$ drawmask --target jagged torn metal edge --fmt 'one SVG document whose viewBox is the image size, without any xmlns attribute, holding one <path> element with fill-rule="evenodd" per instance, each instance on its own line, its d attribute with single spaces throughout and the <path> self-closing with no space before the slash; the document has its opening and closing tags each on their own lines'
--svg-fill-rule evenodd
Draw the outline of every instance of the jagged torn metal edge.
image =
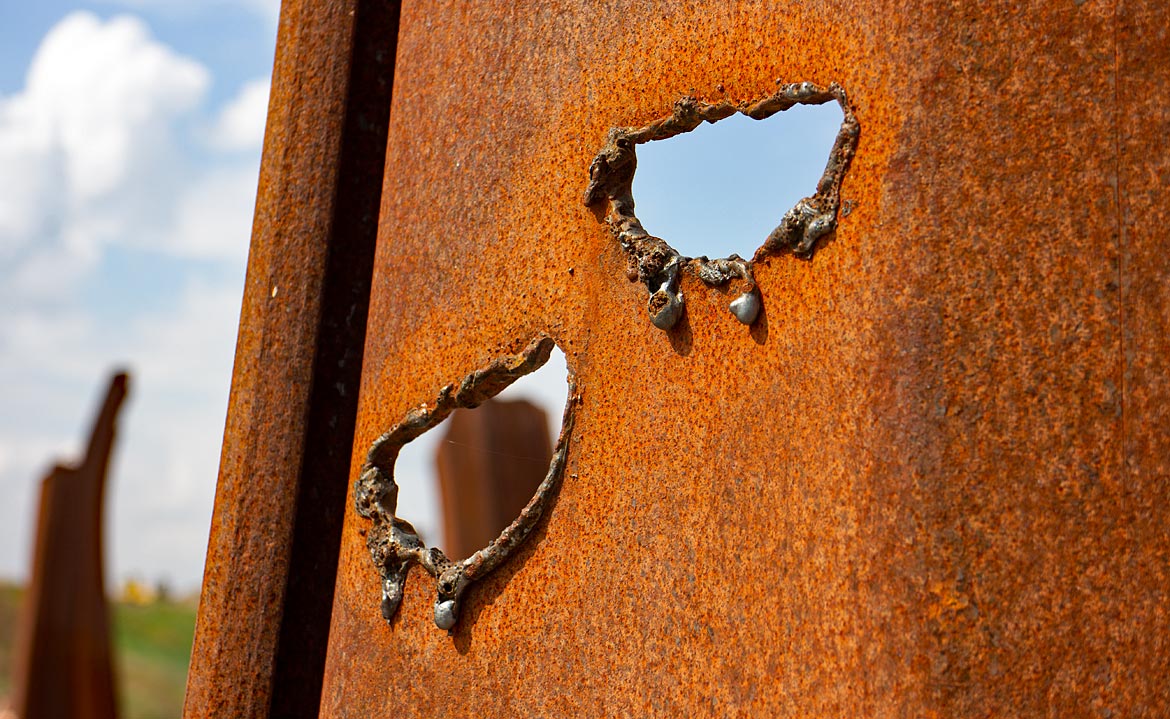
<svg viewBox="0 0 1170 719">
<path fill-rule="evenodd" d="M 485 367 L 466 376 L 459 385 L 449 384 L 441 389 L 433 405 L 423 404 L 410 410 L 402 420 L 372 444 L 354 489 L 356 512 L 374 523 L 367 535 L 367 546 L 382 580 L 381 614 L 389 623 L 401 604 L 406 576 L 412 564 L 420 565 L 436 580 L 435 623 L 442 629 L 450 629 L 458 621 L 462 596 L 468 587 L 500 565 L 525 541 L 561 485 L 580 396 L 571 373 L 561 429 L 546 476 L 518 517 L 491 544 L 459 562 L 451 561 L 439 548 L 424 546 L 412 524 L 396 516 L 398 488 L 393 475 L 394 464 L 402 446 L 439 424 L 456 408 L 475 408 L 523 376 L 545 365 L 556 342 L 543 334 L 530 342 L 519 354 L 498 358 Z"/>
<path fill-rule="evenodd" d="M 738 320 L 750 326 L 757 318 L 761 304 L 751 265 L 770 254 L 788 251 L 801 258 L 810 258 L 818 240 L 837 228 L 841 183 L 857 148 L 861 129 L 844 89 L 836 82 L 825 88 L 809 82 L 780 84 L 776 93 L 757 101 L 736 104 L 726 101 L 707 103 L 688 95 L 675 102 L 672 114 L 639 128 L 612 128 L 589 168 L 590 181 L 583 198 L 587 207 L 608 200 L 606 223 L 629 257 L 629 279 L 643 281 L 650 293 L 647 308 L 654 325 L 666 331 L 675 325 L 682 314 L 684 299 L 678 288 L 679 271 L 692 264 L 698 277 L 709 285 L 722 285 L 737 277 L 742 279 L 741 293 L 728 307 Z M 738 112 L 758 121 L 799 104 L 817 105 L 836 100 L 842 109 L 843 119 L 815 194 L 799 201 L 782 219 L 749 261 L 734 254 L 724 259 L 684 258 L 663 239 L 648 234 L 634 213 L 632 183 L 637 164 L 635 146 L 650 141 L 666 139 L 692 130 L 704 121 L 714 123 Z"/>
</svg>

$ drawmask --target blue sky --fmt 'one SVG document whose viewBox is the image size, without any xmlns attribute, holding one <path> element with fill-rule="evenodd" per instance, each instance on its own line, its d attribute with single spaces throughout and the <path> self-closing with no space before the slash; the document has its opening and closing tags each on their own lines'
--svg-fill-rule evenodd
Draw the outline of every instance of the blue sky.
<svg viewBox="0 0 1170 719">
<path fill-rule="evenodd" d="M 813 194 L 843 117 L 839 106 L 833 103 L 819 106 L 797 106 L 759 122 L 738 114 L 713 124 L 704 123 L 693 131 L 662 141 L 637 146 L 638 164 L 633 187 L 637 215 L 649 233 L 665 238 L 681 255 L 721 257 L 734 253 L 749 259 L 786 212 L 802 198 Z"/>
<path fill-rule="evenodd" d="M 128 577 L 169 581 L 182 591 L 196 588 L 201 579 L 230 379 L 276 30 L 277 0 L 120 0 L 20 3 L 4 0 L 0 27 L 0 408 L 0 577 L 26 577 L 37 486 L 51 462 L 76 460 L 104 383 L 115 366 L 132 371 L 131 399 L 124 410 L 107 499 L 107 572 L 115 587 Z M 721 256 L 733 251 L 748 256 L 798 198 L 812 193 L 841 118 L 835 106 L 795 109 L 759 123 L 738 116 L 669 140 L 640 147 L 635 190 L 639 215 L 649 231 L 670 240 L 683 254 Z M 401 513 L 431 538 L 441 532 L 427 466 L 441 430 L 426 434 L 400 458 Z M 564 363 L 558 352 L 548 367 L 509 394 L 534 398 L 558 421 L 564 397 Z"/>
</svg>

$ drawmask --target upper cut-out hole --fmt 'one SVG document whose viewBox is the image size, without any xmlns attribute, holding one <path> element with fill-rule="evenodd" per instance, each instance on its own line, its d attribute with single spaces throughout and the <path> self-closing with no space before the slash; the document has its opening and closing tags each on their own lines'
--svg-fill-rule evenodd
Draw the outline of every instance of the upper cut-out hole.
<svg viewBox="0 0 1170 719">
<path fill-rule="evenodd" d="M 797 105 L 763 120 L 753 120 L 739 113 L 714 123 L 704 123 L 695 129 L 664 140 L 647 142 L 637 147 L 638 163 L 632 186 L 637 215 L 648 232 L 665 240 L 683 256 L 720 258 L 735 253 L 749 259 L 787 211 L 801 199 L 814 194 L 842 123 L 843 111 L 835 101 L 819 105 Z"/>
<path fill-rule="evenodd" d="M 399 488 L 397 516 L 411 522 L 426 546 L 437 546 L 452 560 L 461 560 L 492 542 L 519 514 L 549 470 L 552 448 L 560 431 L 567 386 L 567 369 L 564 355 L 558 347 L 553 349 L 547 364 L 517 380 L 494 398 L 474 409 L 458 409 L 438 425 L 402 447 L 394 466 L 394 475 Z"/>
</svg>

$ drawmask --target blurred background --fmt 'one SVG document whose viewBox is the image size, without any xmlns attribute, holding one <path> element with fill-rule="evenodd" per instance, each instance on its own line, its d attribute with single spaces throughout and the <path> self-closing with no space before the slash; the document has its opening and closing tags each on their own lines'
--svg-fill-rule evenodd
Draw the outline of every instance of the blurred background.
<svg viewBox="0 0 1170 719">
<path fill-rule="evenodd" d="M 279 0 L 117 0 L 4 2 L 0 15 L 0 589 L 0 708 L 10 688 L 11 642 L 32 554 L 38 484 L 53 462 L 78 459 L 110 372 L 120 366 L 132 375 L 130 396 L 119 421 L 106 502 L 106 588 L 114 597 L 114 642 L 124 717 L 178 715 L 212 509 L 256 187 L 279 9 Z M 814 189 L 842 115 L 835 106 L 799 107 L 759 124 L 738 116 L 679 138 L 641 147 L 635 194 L 643 223 L 688 255 L 750 254 L 790 206 Z M 400 459 L 401 515 L 414 521 L 425 537 L 437 543 L 443 532 L 432 463 L 440 432 L 431 432 Z M 565 366 L 559 351 L 545 369 L 510 392 L 545 409 L 554 439 L 565 395 Z"/>
<path fill-rule="evenodd" d="M 121 691 L 123 716 L 178 716 L 194 619 L 194 599 L 200 583 L 223 429 L 276 35 L 279 0 L 39 0 L 33 3 L 4 0 L 0 15 L 0 510 L 0 693 L 7 695 L 21 587 L 29 576 L 39 482 L 54 461 L 77 461 L 112 368 L 125 366 L 132 376 L 130 397 L 120 419 L 106 502 L 106 587 L 114 597 L 114 643 L 119 682 L 134 688 Z"/>
<path fill-rule="evenodd" d="M 0 576 L 22 580 L 29 561 L 35 482 L 53 458 L 77 457 L 111 368 L 124 365 L 133 376 L 133 390 L 121 420 L 107 513 L 108 569 L 116 587 L 130 577 L 187 594 L 199 585 L 227 399 L 274 50 L 278 3 L 165 0 L 47 2 L 7 4 L 0 25 L 0 342 L 0 494 Z"/>
</svg>

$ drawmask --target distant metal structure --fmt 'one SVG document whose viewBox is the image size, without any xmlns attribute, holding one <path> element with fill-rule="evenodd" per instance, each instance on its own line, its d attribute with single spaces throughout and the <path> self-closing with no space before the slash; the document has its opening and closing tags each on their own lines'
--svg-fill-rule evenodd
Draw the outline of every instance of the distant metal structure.
<svg viewBox="0 0 1170 719">
<path fill-rule="evenodd" d="M 185 717 L 560 716 L 1170 716 L 1170 610 L 1170 241 L 1170 6 L 1162 0 L 799 2 L 564 2 L 285 0 L 235 370 Z M 353 501 L 368 450 L 404 417 L 423 417 L 442 388 L 492 366 L 545 335 L 563 350 L 579 402 L 562 484 L 522 547 L 466 592 L 459 620 L 444 632 L 432 620 L 433 578 L 411 571 L 389 625 L 377 609 L 384 582 L 371 558 L 383 550 Z M 839 167 L 796 208 L 777 207 L 778 241 L 753 259 L 693 264 L 636 227 L 622 185 L 640 133 L 789 98 L 807 83 L 846 92 L 858 133 L 842 137 Z M 582 205 L 591 178 L 603 192 Z"/>
<path fill-rule="evenodd" d="M 127 394 L 128 375 L 122 372 L 114 375 L 92 429 L 83 462 L 75 466 L 57 465 L 42 482 L 31 576 L 18 635 L 13 709 L 19 719 L 114 719 L 117 715 L 110 640 L 109 608 L 104 587 L 102 517 L 109 460 L 114 444 L 117 414 Z"/>
<path fill-rule="evenodd" d="M 447 429 L 436 451 L 435 462 L 439 485 L 444 529 L 442 549 L 453 559 L 464 559 L 489 543 L 521 513 L 547 472 L 552 452 L 546 412 L 526 400 L 489 400 L 474 410 L 457 410 L 451 415 Z"/>
</svg>

